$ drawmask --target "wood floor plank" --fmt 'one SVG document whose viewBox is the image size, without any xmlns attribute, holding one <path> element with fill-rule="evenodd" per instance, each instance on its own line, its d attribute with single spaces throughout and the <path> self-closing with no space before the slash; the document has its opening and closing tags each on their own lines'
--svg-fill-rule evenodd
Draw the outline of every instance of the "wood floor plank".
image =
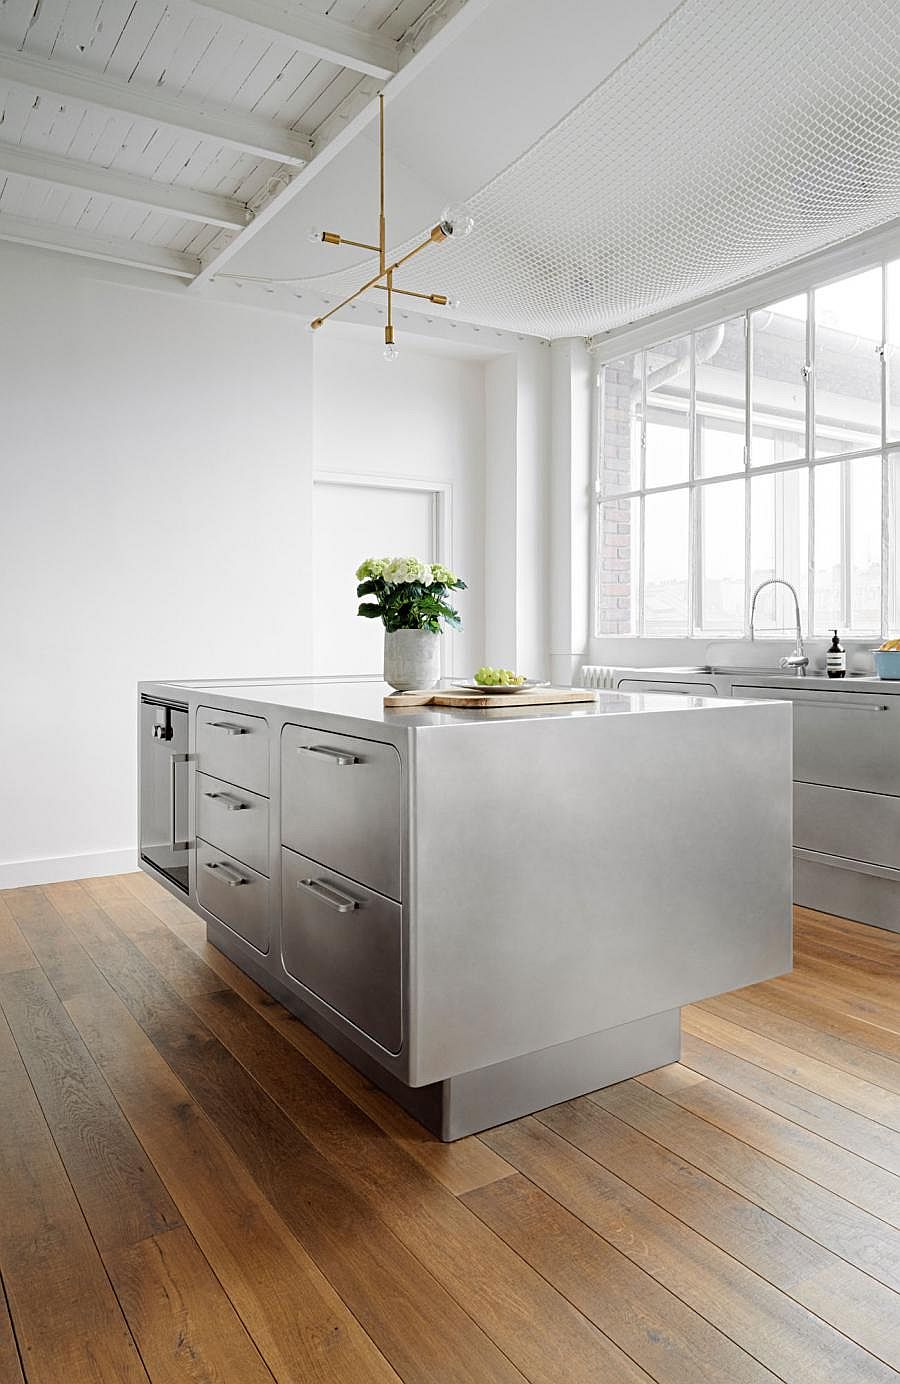
<svg viewBox="0 0 900 1384">
<path fill-rule="evenodd" d="M 175 994 L 129 940 L 95 907 L 67 914 L 66 921 L 162 1055 L 234 1149 L 261 1188 L 406 1383 L 421 1381 L 433 1384 L 521 1382 L 522 1376 L 495 1344 L 360 1199 L 336 1169 L 320 1156 L 270 1097 Z"/>
<path fill-rule="evenodd" d="M 847 950 L 853 955 L 868 955 L 876 958 L 900 960 L 900 934 L 872 926 L 856 923 L 800 906 L 794 908 L 795 932 L 799 935 L 828 939 L 831 945 Z"/>
<path fill-rule="evenodd" d="M 0 1120 L 0 1182 L 5 1202 L 0 1221 L 0 1264 L 14 1329 L 28 1378 L 34 1384 L 62 1381 L 73 1384 L 148 1384 L 146 1373 L 68 1179 L 5 1020 L 0 1015 L 0 1108 L 15 1115 Z"/>
<path fill-rule="evenodd" d="M 900 1230 L 900 1178 L 750 1099 L 680 1064 L 642 1075 L 637 1080 L 722 1130 L 818 1183 L 849 1203 L 857 1206 Z"/>
<path fill-rule="evenodd" d="M 9 891 L 5 896 L 19 927 L 46 974 L 51 967 L 55 973 L 54 988 L 62 1000 L 82 992 L 91 993 L 96 984 L 97 970 L 64 923 L 55 904 L 50 903 L 43 889 L 35 887 Z M 78 887 L 66 882 L 51 886 L 55 900 L 85 899 Z"/>
<path fill-rule="evenodd" d="M 14 1334 L 4 1287 L 0 1278 L 0 1380 L 5 1384 L 25 1384 L 20 1358 Z"/>
<path fill-rule="evenodd" d="M 32 952 L 23 935 L 17 926 L 7 903 L 0 893 L 0 975 L 34 967 L 36 963 Z"/>
<path fill-rule="evenodd" d="M 272 1384 L 272 1376 L 188 1229 L 183 1226 L 111 1252 L 109 1259 L 110 1272 L 120 1302 L 154 1384 L 184 1384 L 198 1380 L 239 1380 L 241 1384 Z"/>
<path fill-rule="evenodd" d="M 815 1058 L 719 1017 L 704 1009 L 691 1005 L 683 1011 L 682 1021 L 685 1032 L 714 1044 L 811 1090 L 892 1130 L 900 1132 L 900 1096 Z"/>
<path fill-rule="evenodd" d="M 476 1137 L 461 1139 L 449 1145 L 438 1140 L 255 983 L 204 939 L 186 943 L 199 960 L 191 967 L 184 957 L 184 940 L 180 930 L 175 933 L 155 934 L 152 946 L 147 943 L 148 933 L 134 939 L 137 946 L 156 966 L 183 998 L 221 988 L 208 982 L 210 973 L 222 978 L 394 1140 L 440 1182 L 456 1195 L 510 1174 L 513 1170 Z M 120 882 L 139 897 L 165 924 L 171 905 L 184 913 L 188 911 L 147 876 L 123 876 Z"/>
<path fill-rule="evenodd" d="M 235 994 L 226 992 L 192 999 L 195 1009 L 326 1160 L 341 1170 L 354 1192 L 381 1219 L 533 1384 L 553 1384 L 559 1373 L 558 1355 L 552 1344 L 552 1330 L 563 1330 L 567 1341 L 567 1370 L 572 1383 L 594 1381 L 599 1371 L 611 1379 L 645 1378 L 620 1349 L 591 1325 L 450 1193 L 442 1187 Z"/>
<path fill-rule="evenodd" d="M 893 1290 L 900 1293 L 900 1233 L 882 1221 L 741 1141 L 637 1082 L 628 1081 L 595 1093 L 589 1098 L 606 1111 L 810 1239 Z M 895 1305 L 900 1314 L 900 1297 Z"/>
<path fill-rule="evenodd" d="M 819 1059 L 829 1065 L 900 1095 L 900 1060 L 874 1053 L 844 1039 L 809 1027 L 786 1015 L 760 1007 L 735 995 L 725 995 L 706 1000 L 697 1008 L 775 1041 L 796 1052 Z"/>
<path fill-rule="evenodd" d="M 493 1130 L 484 1137 L 521 1173 L 778 1376 L 792 1384 L 864 1384 L 896 1384 L 896 1373 L 685 1223 L 533 1118 L 526 1118 Z"/>
<path fill-rule="evenodd" d="M 751 1004 L 767 1012 L 783 1016 L 825 1035 L 840 1038 L 867 1053 L 875 1053 L 900 1062 L 900 1035 L 843 1012 L 821 994 L 814 997 L 800 989 L 796 977 L 791 977 L 789 985 L 781 985 L 778 980 L 769 981 L 733 993 L 733 998 L 738 999 L 744 1004 Z M 699 1007 L 707 1007 L 705 1000 Z"/>
<path fill-rule="evenodd" d="M 896 1133 L 808 1089 L 686 1032 L 682 1044 L 682 1064 L 757 1102 L 850 1151 L 895 1174 L 900 1176 L 900 1142 Z"/>
<path fill-rule="evenodd" d="M 653 1378 L 671 1384 L 741 1384 L 745 1381 L 773 1381 L 776 1377 L 662 1285 L 522 1175 L 517 1173 L 467 1194 L 463 1200 L 520 1255 L 644 1367 Z"/>
<path fill-rule="evenodd" d="M 895 1369 L 900 1368 L 900 1296 L 748 1200 L 602 1109 L 593 1100 L 583 1098 L 543 1112 L 538 1119 L 585 1154 L 706 1237 L 711 1242 Z"/>
<path fill-rule="evenodd" d="M 49 1127 L 92 1234 L 101 1252 L 113 1248 L 124 1248 L 181 1224 L 178 1212 L 49 983 L 41 970 L 0 977 L 0 1002 Z"/>
</svg>

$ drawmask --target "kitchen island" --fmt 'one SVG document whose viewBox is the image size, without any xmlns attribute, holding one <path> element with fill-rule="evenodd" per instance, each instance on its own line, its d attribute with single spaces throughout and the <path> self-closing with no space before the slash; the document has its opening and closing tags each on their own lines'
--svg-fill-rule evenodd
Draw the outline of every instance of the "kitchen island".
<svg viewBox="0 0 900 1384">
<path fill-rule="evenodd" d="M 251 682 L 156 682 L 139 684 L 141 865 L 206 920 L 209 940 L 444 1140 L 459 1137 L 679 1059 L 681 1005 L 786 972 L 791 966 L 791 710 L 785 703 L 602 693 L 591 703 L 525 707 L 508 698 L 487 710 L 384 707 L 385 686 L 376 681 L 277 679 Z"/>
</svg>

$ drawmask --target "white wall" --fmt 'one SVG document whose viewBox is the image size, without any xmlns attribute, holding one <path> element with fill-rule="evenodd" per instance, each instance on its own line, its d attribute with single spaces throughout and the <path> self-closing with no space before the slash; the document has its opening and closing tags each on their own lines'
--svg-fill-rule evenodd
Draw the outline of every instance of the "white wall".
<svg viewBox="0 0 900 1384">
<path fill-rule="evenodd" d="M 312 465 L 311 341 L 299 320 L 188 298 L 183 289 L 162 290 L 83 262 L 4 245 L 0 250 L 0 297 L 5 309 L 0 342 L 0 562 L 2 797 L 0 804 L 0 885 L 82 873 L 132 859 L 135 842 L 135 684 L 139 679 L 293 672 L 309 667 L 309 499 Z"/>
<path fill-rule="evenodd" d="M 377 334 L 363 333 L 329 325 L 315 339 L 315 470 L 356 475 L 422 479 L 451 485 L 452 530 L 450 564 L 469 585 L 455 600 L 463 619 L 463 631 L 446 636 L 454 641 L 454 667 L 462 673 L 478 667 L 484 657 L 484 557 L 485 413 L 484 362 L 450 350 L 417 348 L 406 331 L 397 361 L 385 363 Z"/>
<path fill-rule="evenodd" d="M 424 350 L 406 333 L 399 361 L 387 366 L 375 331 L 357 337 L 341 328 L 311 337 L 302 317 L 192 294 L 170 281 L 21 247 L 0 244 L 0 294 L 4 318 L 0 360 L 0 888 L 134 867 L 136 839 L 135 684 L 139 679 L 300 674 L 312 669 L 312 479 L 314 469 L 433 478 L 453 485 L 453 562 L 468 581 L 458 666 L 477 665 L 485 655 L 485 597 L 516 590 L 520 562 L 542 562 L 544 359 L 529 342 L 507 355 L 515 379 L 512 464 L 486 510 L 486 439 L 511 426 L 486 419 L 485 351 L 470 359 L 437 341 Z M 513 600 L 514 641 L 542 662 L 544 573 L 534 567 L 528 619 Z M 499 560 L 491 538 L 493 523 L 515 506 L 521 492 L 527 529 L 508 570 Z M 525 462 L 520 476 L 515 452 L 520 434 Z"/>
</svg>

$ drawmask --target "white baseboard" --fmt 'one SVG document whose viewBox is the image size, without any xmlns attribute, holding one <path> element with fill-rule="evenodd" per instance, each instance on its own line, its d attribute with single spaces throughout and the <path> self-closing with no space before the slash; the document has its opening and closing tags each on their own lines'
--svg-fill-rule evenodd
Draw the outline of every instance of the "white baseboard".
<svg viewBox="0 0 900 1384">
<path fill-rule="evenodd" d="M 6 889 L 115 874 L 134 872 L 138 869 L 137 851 L 133 848 L 92 854 L 84 854 L 58 858 L 40 859 L 0 863 L 0 889 Z"/>
</svg>

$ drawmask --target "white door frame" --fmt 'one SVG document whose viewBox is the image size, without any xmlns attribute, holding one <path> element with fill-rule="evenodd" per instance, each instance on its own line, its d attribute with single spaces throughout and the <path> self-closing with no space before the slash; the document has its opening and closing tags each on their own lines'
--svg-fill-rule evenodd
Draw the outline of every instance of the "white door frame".
<svg viewBox="0 0 900 1384">
<path fill-rule="evenodd" d="M 422 478 L 345 472 L 315 471 L 313 475 L 313 487 L 324 485 L 391 490 L 401 490 L 430 493 L 432 500 L 432 543 L 436 561 L 452 569 L 452 509 L 453 483 Z M 454 672 L 454 640 L 442 641 L 442 676 L 452 676 Z M 315 517 L 315 498 L 313 514 Z"/>
</svg>

